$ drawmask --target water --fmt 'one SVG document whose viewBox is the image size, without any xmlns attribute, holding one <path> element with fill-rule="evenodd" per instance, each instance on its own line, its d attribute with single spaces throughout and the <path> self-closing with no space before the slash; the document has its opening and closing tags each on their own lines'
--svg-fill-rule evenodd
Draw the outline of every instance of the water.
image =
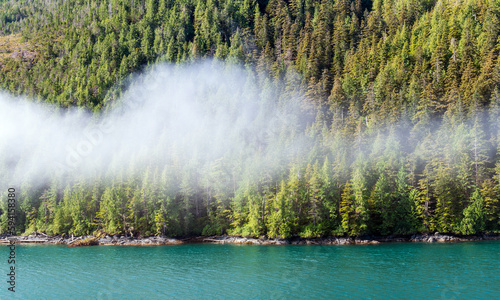
<svg viewBox="0 0 500 300">
<path fill-rule="evenodd" d="M 379 245 L 333 246 L 266 246 L 201 244 L 172 246 L 138 247 L 102 246 L 96 247 L 69 248 L 65 246 L 41 245 L 18 246 L 16 250 L 16 294 L 7 291 L 7 246 L 1 246 L 0 257 L 0 270 L 3 277 L 0 281 L 0 299 L 188 299 L 239 298 L 243 299 L 292 298 L 316 299 L 321 298 L 342 298 L 346 297 L 380 299 L 415 299 L 420 298 L 443 299 L 498 299 L 500 295 L 500 241 L 488 242 L 441 244 L 401 243 Z"/>
</svg>

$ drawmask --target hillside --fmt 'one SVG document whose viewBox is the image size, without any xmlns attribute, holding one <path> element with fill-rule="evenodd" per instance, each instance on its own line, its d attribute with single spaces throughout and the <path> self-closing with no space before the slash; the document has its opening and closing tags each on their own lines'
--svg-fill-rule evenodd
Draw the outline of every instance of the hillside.
<svg viewBox="0 0 500 300">
<path fill-rule="evenodd" d="M 500 230 L 500 123 L 500 2 L 485 0 L 419 0 L 253 1 L 249 0 L 205 1 L 180 0 L 112 1 L 0 1 L 0 87 L 16 95 L 26 95 L 40 102 L 52 103 L 64 108 L 81 107 L 99 114 L 118 104 L 135 73 L 150 70 L 157 63 L 193 64 L 206 58 L 241 67 L 257 78 L 256 89 L 263 89 L 272 82 L 278 87 L 275 94 L 284 95 L 292 90 L 301 90 L 307 104 L 314 106 L 313 120 L 299 129 L 316 142 L 302 161 L 287 161 L 280 172 L 260 176 L 259 180 L 236 179 L 227 166 L 233 161 L 231 156 L 214 159 L 206 169 L 185 167 L 183 174 L 169 174 L 166 166 L 144 166 L 131 172 L 133 179 L 119 178 L 107 182 L 98 180 L 104 173 L 91 178 L 52 179 L 23 196 L 20 232 L 38 230 L 53 234 L 85 234 L 100 229 L 109 232 L 163 233 L 172 235 L 229 233 L 256 236 L 263 234 L 286 237 L 296 234 L 306 237 L 329 235 L 400 234 L 434 231 L 470 234 Z M 223 188 L 203 183 L 218 181 L 228 184 Z M 161 190 L 172 182 L 179 184 L 171 190 Z M 119 210 L 110 207 L 121 202 Z M 275 135 L 284 139 L 285 133 Z"/>
</svg>

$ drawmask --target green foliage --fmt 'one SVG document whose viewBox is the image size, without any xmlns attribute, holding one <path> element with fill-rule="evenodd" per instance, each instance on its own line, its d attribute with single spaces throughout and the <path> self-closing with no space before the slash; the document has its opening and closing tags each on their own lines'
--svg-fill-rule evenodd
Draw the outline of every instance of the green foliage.
<svg viewBox="0 0 500 300">
<path fill-rule="evenodd" d="M 282 181 L 280 187 L 279 192 L 277 192 L 276 199 L 272 203 L 271 211 L 268 220 L 268 226 L 267 224 L 268 231 L 267 233 L 270 238 L 280 237 L 283 238 L 288 238 L 292 236 L 293 232 L 293 225 L 294 219 L 292 207 L 290 201 L 287 201 L 288 191 L 287 187 L 284 181 Z"/>
<path fill-rule="evenodd" d="M 463 218 L 460 226 L 462 234 L 470 235 L 471 234 L 475 234 L 483 231 L 485 226 L 484 200 L 477 189 L 473 194 L 471 198 L 471 202 L 469 206 L 465 208 L 463 212 L 464 218 Z"/>
<path fill-rule="evenodd" d="M 332 234 L 408 234 L 431 231 L 472 233 L 500 230 L 500 124 L 500 59 L 499 55 L 500 9 L 498 1 L 353 1 L 174 1 L 158 0 L 136 1 L 51 1 L 34 0 L 29 2 L 0 1 L 0 88 L 64 107 L 82 107 L 98 113 L 112 106 L 120 96 L 130 75 L 158 62 L 179 63 L 208 58 L 244 65 L 255 80 L 255 87 L 269 101 L 281 101 L 297 92 L 304 92 L 307 106 L 315 106 L 315 119 L 305 128 L 297 128 L 291 119 L 282 133 L 269 137 L 284 141 L 297 130 L 305 130 L 309 138 L 320 141 L 302 161 L 280 166 L 278 174 L 263 174 L 259 180 L 249 179 L 228 167 L 230 158 L 221 159 L 201 170 L 169 162 L 162 166 L 131 167 L 130 174 L 111 178 L 99 173 L 93 178 L 35 186 L 30 182 L 23 183 L 19 197 L 18 223 L 20 232 L 81 235 L 98 231 L 109 234 L 146 235 L 230 234 L 289 238 L 294 236 L 313 237 Z M 1 228 L 6 228 L 7 217 L 5 213 L 0 217 Z M 285 83 L 278 93 L 272 93 L 278 81 Z M 6 212 L 6 203 L 2 199 L 1 210 Z"/>
<path fill-rule="evenodd" d="M 355 225 L 355 215 L 354 217 L 355 206 L 354 208 L 355 203 L 352 186 L 349 180 L 345 185 L 343 189 L 339 212 L 341 216 L 341 225 L 343 232 L 354 235 L 357 233 L 353 228 Z"/>
</svg>

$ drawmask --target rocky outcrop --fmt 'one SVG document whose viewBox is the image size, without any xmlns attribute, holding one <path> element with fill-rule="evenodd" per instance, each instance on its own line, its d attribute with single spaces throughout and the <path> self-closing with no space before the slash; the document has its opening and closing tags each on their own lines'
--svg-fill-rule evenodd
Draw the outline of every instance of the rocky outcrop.
<svg viewBox="0 0 500 300">
<path fill-rule="evenodd" d="M 21 50 L 19 51 L 15 51 L 9 56 L 14 59 L 18 59 L 26 61 L 33 61 L 37 55 L 37 52 L 25 50 Z"/>
<path fill-rule="evenodd" d="M 449 235 L 445 235 L 441 234 L 438 232 L 434 233 L 436 234 L 431 235 L 425 234 L 413 235 L 410 239 L 411 242 L 422 242 L 433 243 L 438 242 L 442 243 L 447 242 L 453 242 L 466 241 L 477 240 L 475 237 L 471 236 L 463 238 L 461 237 Z"/>
<path fill-rule="evenodd" d="M 127 237 L 122 235 L 120 236 L 106 236 L 98 240 L 100 245 L 127 245 L 142 246 L 165 245 L 171 245 L 182 244 L 183 242 L 177 239 L 164 237 L 155 237 L 137 238 Z"/>
<path fill-rule="evenodd" d="M 17 244 L 59 244 L 71 246 L 108 245 L 133 245 L 137 246 L 144 245 L 169 245 L 182 244 L 182 240 L 171 238 L 161 237 L 134 238 L 116 235 L 114 236 L 107 236 L 100 238 L 92 236 L 69 237 L 38 235 L 30 235 L 28 236 L 19 236 L 15 237 L 5 236 L 0 236 L 0 244 L 8 244 L 10 239 L 15 238 Z"/>
<path fill-rule="evenodd" d="M 236 244 L 259 245 L 349 245 L 353 244 L 360 245 L 374 245 L 382 243 L 399 242 L 414 242 L 437 243 L 488 240 L 500 240 L 500 234 L 486 234 L 470 236 L 449 235 L 438 233 L 432 234 L 418 234 L 411 236 L 390 236 L 378 237 L 374 236 L 352 237 L 299 238 L 295 237 L 288 239 L 282 239 L 278 238 L 270 239 L 264 236 L 257 238 L 225 235 L 221 236 L 203 237 L 198 236 L 181 239 L 157 236 L 151 237 L 140 237 L 138 238 L 119 235 L 97 237 L 91 236 L 72 237 L 52 236 L 48 236 L 43 234 L 24 236 L 11 237 L 7 235 L 0 235 L 0 244 L 8 244 L 12 238 L 16 238 L 16 243 L 21 244 L 52 244 L 71 245 L 74 243 L 84 245 L 111 245 L 138 246 L 172 245 L 195 243 Z"/>
<path fill-rule="evenodd" d="M 273 245 L 284 245 L 288 244 L 295 245 L 349 245 L 353 244 L 358 245 L 375 245 L 383 243 L 402 242 L 419 242 L 434 243 L 457 242 L 468 241 L 491 240 L 500 240 L 500 234 L 487 234 L 476 236 L 459 236 L 436 233 L 434 234 L 420 234 L 411 236 L 389 236 L 379 237 L 369 236 L 352 238 L 354 237 L 337 237 L 315 238 L 299 238 L 297 237 L 289 239 L 268 239 L 264 237 L 256 238 L 252 238 L 233 236 L 215 236 L 202 239 L 200 242 L 223 244 L 227 243 L 240 244 Z"/>
<path fill-rule="evenodd" d="M 62 237 L 58 236 L 49 236 L 42 234 L 38 234 L 40 235 L 18 236 L 13 237 L 5 235 L 1 236 L 0 237 L 0 243 L 4 244 L 9 242 L 9 240 L 14 239 L 15 239 L 17 244 L 66 244 L 69 242 L 75 240 L 66 239 Z"/>
<path fill-rule="evenodd" d="M 312 238 L 308 239 L 304 238 L 280 239 L 268 239 L 264 237 L 258 238 L 253 238 L 233 236 L 216 236 L 203 239 L 203 242 L 222 244 L 230 243 L 235 244 L 269 245 L 337 245 L 360 244 L 368 245 L 373 244 L 378 244 L 381 242 L 371 239 L 354 239 L 350 237 L 339 237 L 317 238 Z"/>
<path fill-rule="evenodd" d="M 224 244 L 228 243 L 235 244 L 245 244 L 266 245 L 281 245 L 290 244 L 290 242 L 284 239 L 282 239 L 252 238 L 233 236 L 227 236 L 217 236 L 204 238 L 202 241 L 208 243 Z"/>
</svg>

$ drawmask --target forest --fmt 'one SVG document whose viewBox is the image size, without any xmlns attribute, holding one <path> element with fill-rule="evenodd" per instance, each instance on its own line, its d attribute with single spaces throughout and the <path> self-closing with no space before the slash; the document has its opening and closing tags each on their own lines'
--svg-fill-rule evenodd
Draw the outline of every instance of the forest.
<svg viewBox="0 0 500 300">
<path fill-rule="evenodd" d="M 288 136 L 297 131 L 313 144 L 307 151 L 272 168 L 263 164 L 255 171 L 250 163 L 238 169 L 231 155 L 215 157 L 203 166 L 184 164 L 184 160 L 169 155 L 160 161 L 135 162 L 119 167 L 120 171 L 62 177 L 47 175 L 41 185 L 26 179 L 18 184 L 17 230 L 20 235 L 41 232 L 51 235 L 123 234 L 139 236 L 161 235 L 176 236 L 225 234 L 273 238 L 378 235 L 402 235 L 435 232 L 469 235 L 500 230 L 500 2 L 493 0 L 289 0 L 207 0 L 81 0 L 0 0 L 0 89 L 13 95 L 28 97 L 33 103 L 46 103 L 60 107 L 60 113 L 76 107 L 100 116 L 118 106 L 134 80 L 163 63 L 187 66 L 208 60 L 243 69 L 248 73 L 248 85 L 279 104 L 295 93 L 301 94 L 307 121 L 269 133 L 260 141 L 246 143 L 258 161 L 260 146 L 270 148 L 275 138 L 286 145 Z M 1 194 L 0 230 L 5 233 L 7 226 L 7 186 Z M 16 167 L 0 157 L 1 185 L 9 184 L 8 174 Z"/>
</svg>

